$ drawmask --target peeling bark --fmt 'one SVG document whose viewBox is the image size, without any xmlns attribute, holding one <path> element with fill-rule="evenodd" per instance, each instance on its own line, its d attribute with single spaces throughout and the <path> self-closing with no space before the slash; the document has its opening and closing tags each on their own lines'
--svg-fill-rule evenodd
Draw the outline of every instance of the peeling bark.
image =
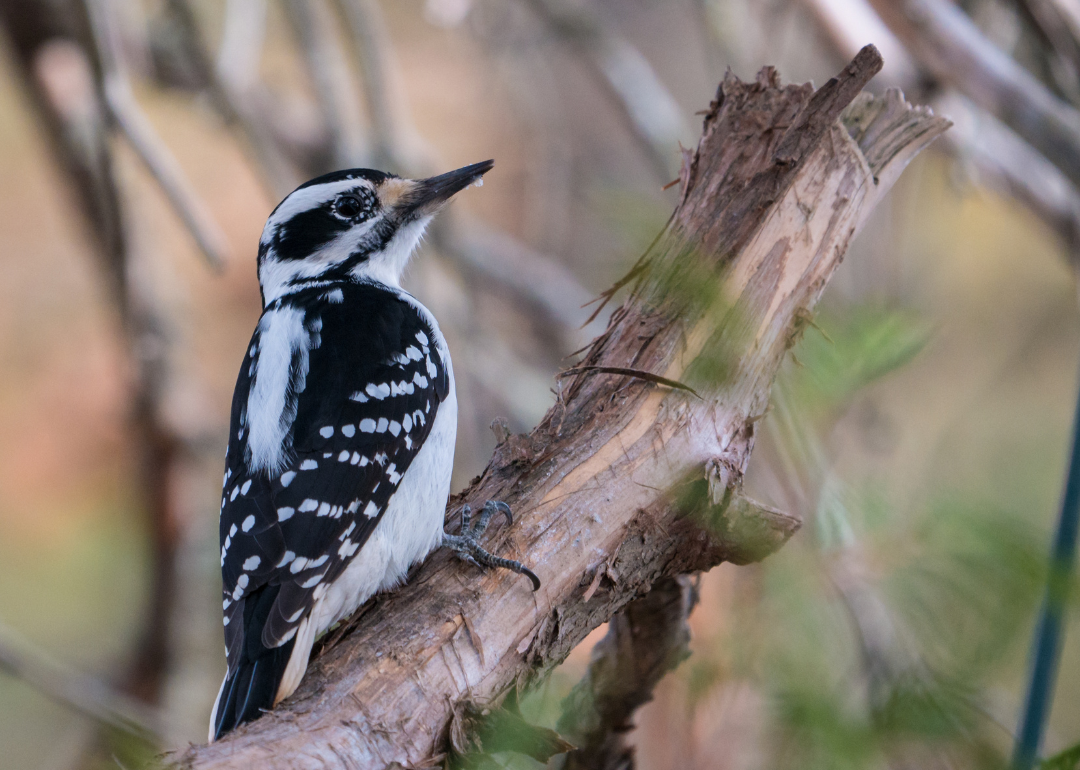
<svg viewBox="0 0 1080 770">
<path fill-rule="evenodd" d="M 592 345 L 556 405 L 533 432 L 503 440 L 483 474 L 451 502 L 451 510 L 499 498 L 515 508 L 516 525 L 494 530 L 490 549 L 525 561 L 544 581 L 535 595 L 522 577 L 504 572 L 477 573 L 444 553 L 433 554 L 402 589 L 371 602 L 323 645 L 299 690 L 276 710 L 209 746 L 193 747 L 172 759 L 183 768 L 371 768 L 431 766 L 445 756 L 454 712 L 466 701 L 491 704 L 547 674 L 590 632 L 663 579 L 710 568 L 726 560 L 742 563 L 770 554 L 798 530 L 799 520 L 742 498 L 741 483 L 774 376 L 858 228 L 907 162 L 947 127 L 948 122 L 907 104 L 897 91 L 880 100 L 862 96 L 839 118 L 882 62 L 870 46 L 816 93 L 810 85 L 781 87 L 774 71 L 766 67 L 752 84 L 727 76 L 706 116 L 699 147 L 684 157 L 682 198 L 667 228 L 635 269 L 636 287 Z M 610 370 L 640 370 L 692 387 L 699 395 Z"/>
</svg>

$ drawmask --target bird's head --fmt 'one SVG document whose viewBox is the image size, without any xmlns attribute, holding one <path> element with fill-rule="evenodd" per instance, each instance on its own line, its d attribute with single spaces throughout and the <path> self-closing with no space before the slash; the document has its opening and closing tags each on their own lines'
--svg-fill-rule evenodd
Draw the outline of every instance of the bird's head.
<svg viewBox="0 0 1080 770">
<path fill-rule="evenodd" d="M 281 202 L 269 217 L 259 243 L 258 274 L 264 306 L 312 282 L 354 279 L 378 281 L 396 287 L 410 257 L 435 212 L 456 193 L 474 183 L 493 167 L 493 161 L 489 160 L 426 179 L 413 180 L 370 169 L 351 169 L 326 174 L 301 185 Z"/>
</svg>

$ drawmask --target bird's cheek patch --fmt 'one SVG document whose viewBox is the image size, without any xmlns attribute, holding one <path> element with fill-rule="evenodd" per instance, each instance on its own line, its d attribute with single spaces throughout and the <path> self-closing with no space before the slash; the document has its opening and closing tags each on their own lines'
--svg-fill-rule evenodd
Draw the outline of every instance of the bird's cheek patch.
<svg viewBox="0 0 1080 770">
<path fill-rule="evenodd" d="M 341 220 L 320 208 L 298 213 L 277 227 L 271 243 L 276 259 L 286 261 L 295 261 L 308 259 L 325 246 L 330 244 L 342 234 L 350 229 L 349 223 Z"/>
</svg>

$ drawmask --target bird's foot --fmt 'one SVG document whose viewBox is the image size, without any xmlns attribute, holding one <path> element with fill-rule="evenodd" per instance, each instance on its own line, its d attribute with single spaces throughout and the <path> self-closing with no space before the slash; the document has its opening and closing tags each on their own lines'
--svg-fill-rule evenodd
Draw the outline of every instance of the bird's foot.
<svg viewBox="0 0 1080 770">
<path fill-rule="evenodd" d="M 502 568 L 511 570 L 530 579 L 534 591 L 538 590 L 541 584 L 539 578 L 520 562 L 493 555 L 482 547 L 479 542 L 491 519 L 497 513 L 503 513 L 509 524 L 513 524 L 513 519 L 510 508 L 505 502 L 488 500 L 474 524 L 471 519 L 472 511 L 470 505 L 463 505 L 461 512 L 461 535 L 443 534 L 443 544 L 455 552 L 459 558 L 481 569 L 488 568 Z"/>
</svg>

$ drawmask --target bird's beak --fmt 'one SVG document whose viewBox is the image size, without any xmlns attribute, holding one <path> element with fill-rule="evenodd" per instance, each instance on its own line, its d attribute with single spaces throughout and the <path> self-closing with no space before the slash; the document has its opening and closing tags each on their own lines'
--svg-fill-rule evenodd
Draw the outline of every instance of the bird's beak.
<svg viewBox="0 0 1080 770">
<path fill-rule="evenodd" d="M 482 162 L 470 165 L 436 176 L 419 180 L 414 180 L 410 188 L 402 197 L 395 207 L 403 219 L 428 215 L 433 213 L 458 192 L 481 180 L 484 174 L 494 166 L 494 160 L 487 160 Z"/>
</svg>

